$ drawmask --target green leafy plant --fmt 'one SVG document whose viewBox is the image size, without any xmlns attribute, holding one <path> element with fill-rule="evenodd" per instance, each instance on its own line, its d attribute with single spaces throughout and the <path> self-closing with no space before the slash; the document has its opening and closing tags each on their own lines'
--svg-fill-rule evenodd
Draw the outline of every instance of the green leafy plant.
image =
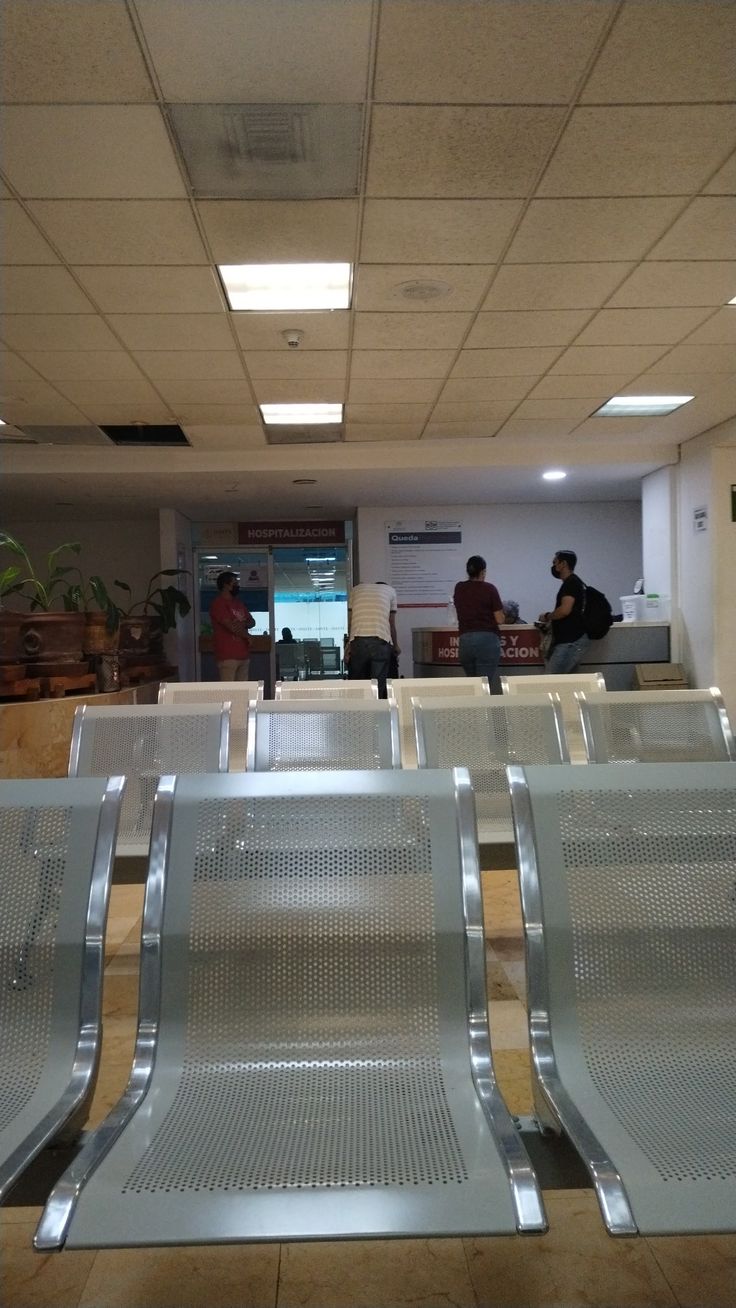
<svg viewBox="0 0 736 1308">
<path fill-rule="evenodd" d="M 27 552 L 17 539 L 8 533 L 0 533 L 0 549 L 5 549 L 22 559 L 21 565 L 9 565 L 0 575 L 0 594 L 19 594 L 29 599 L 31 610 L 49 611 L 62 588 L 68 585 L 66 578 L 70 572 L 77 570 L 73 565 L 61 566 L 57 560 L 64 551 L 70 551 L 78 555 L 82 546 L 77 542 L 67 542 L 58 546 L 47 555 L 45 576 L 37 572 Z"/>
<path fill-rule="evenodd" d="M 175 627 L 177 618 L 186 616 L 191 608 L 190 602 L 185 593 L 172 584 L 164 586 L 154 584 L 161 578 L 186 576 L 190 575 L 186 570 L 172 569 L 164 569 L 154 574 L 149 581 L 145 598 L 130 605 L 127 609 L 119 609 L 121 616 L 132 617 L 138 612 L 145 616 L 155 616 L 160 619 L 162 631 L 165 633 Z M 114 585 L 132 596 L 131 587 L 126 583 L 116 580 Z"/>
<path fill-rule="evenodd" d="M 62 594 L 63 608 L 69 612 L 88 612 L 96 609 L 106 614 L 106 629 L 112 634 L 118 629 L 120 617 L 120 609 L 111 597 L 101 577 L 97 574 L 85 577 L 79 569 L 71 569 L 77 573 L 78 580 L 68 584 Z"/>
</svg>

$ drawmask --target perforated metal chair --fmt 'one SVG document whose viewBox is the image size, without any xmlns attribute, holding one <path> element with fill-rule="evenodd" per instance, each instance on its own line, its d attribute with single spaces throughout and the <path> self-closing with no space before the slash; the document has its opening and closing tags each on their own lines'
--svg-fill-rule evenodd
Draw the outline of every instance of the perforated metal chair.
<svg viewBox="0 0 736 1308">
<path fill-rule="evenodd" d="M 731 763 L 601 765 L 585 768 L 509 768 L 526 932 L 530 1022 L 533 1059 L 547 1113 L 563 1127 L 591 1173 L 607 1228 L 614 1234 L 663 1234 L 734 1231 L 736 1224 L 736 966 L 736 894 L 736 791 Z"/>
<path fill-rule="evenodd" d="M 736 761 L 736 751 L 733 734 L 720 693 L 715 687 L 707 690 L 634 691 L 630 692 L 579 693 L 575 695 L 579 708 L 588 761 L 599 763 L 612 762 L 626 763 L 643 762 Z"/>
<path fill-rule="evenodd" d="M 506 767 L 511 763 L 562 763 L 569 762 L 558 695 L 524 696 L 517 701 L 497 696 L 477 696 L 466 698 L 412 699 L 416 733 L 418 768 L 468 767 L 474 789 L 479 839 L 482 843 L 513 842 L 514 835 Z"/>
<path fill-rule="evenodd" d="M 584 763 L 588 759 L 583 738 L 578 707 L 574 697 L 576 692 L 607 692 L 604 677 L 597 673 L 573 673 L 561 675 L 522 675 L 501 678 L 501 688 L 504 695 L 516 696 L 546 692 L 560 694 L 564 724 L 570 760 L 574 763 Z"/>
<path fill-rule="evenodd" d="M 352 681 L 319 683 L 315 681 L 309 683 L 277 682 L 275 689 L 275 700 L 311 700 L 324 698 L 333 699 L 367 699 L 373 701 L 378 700 L 378 684 L 376 680 L 354 680 Z"/>
<path fill-rule="evenodd" d="M 472 799 L 468 773 L 353 772 L 162 779 L 157 802 L 152 861 L 144 908 L 141 1000 L 135 1064 L 126 1092 L 49 1197 L 35 1240 L 38 1249 L 373 1236 L 427 1236 L 544 1230 L 545 1217 L 534 1173 L 495 1084 L 487 1027 L 482 918 Z"/>
<path fill-rule="evenodd" d="M 282 679 L 290 677 L 296 680 L 304 673 L 305 669 L 303 642 L 276 642 L 277 676 Z"/>
<path fill-rule="evenodd" d="M 416 767 L 416 742 L 411 701 L 413 696 L 418 696 L 425 700 L 436 696 L 445 697 L 449 696 L 463 698 L 480 695 L 485 696 L 490 695 L 490 687 L 487 677 L 443 677 L 437 678 L 391 678 L 387 684 L 388 699 L 397 705 L 399 716 L 402 766 L 407 767 Z"/>
<path fill-rule="evenodd" d="M 264 681 L 214 681 L 210 682 L 163 682 L 159 689 L 158 702 L 164 704 L 222 704 L 227 701 L 231 704 L 229 765 L 232 770 L 242 770 L 245 766 L 247 747 L 246 736 L 247 714 L 250 700 L 263 700 Z"/>
<path fill-rule="evenodd" d="M 0 781 L 0 1200 L 43 1147 L 62 1136 L 74 1138 L 84 1125 L 93 1092 L 100 1050 L 103 941 L 123 778 L 97 779 Z"/>
<path fill-rule="evenodd" d="M 400 757 L 397 710 L 385 701 L 358 699 L 321 699 L 271 701 L 250 705 L 248 725 L 248 752 L 247 767 L 249 771 L 292 771 L 354 768 L 375 769 L 400 767 Z"/>
<path fill-rule="evenodd" d="M 152 705 L 107 707 L 81 706 L 76 709 L 71 742 L 69 776 L 104 776 L 115 772 L 124 774 L 127 780 L 121 813 L 116 854 L 122 857 L 139 857 L 148 855 L 154 798 L 160 775 L 174 771 L 181 773 L 227 771 L 229 752 L 229 727 L 230 705 Z"/>
</svg>

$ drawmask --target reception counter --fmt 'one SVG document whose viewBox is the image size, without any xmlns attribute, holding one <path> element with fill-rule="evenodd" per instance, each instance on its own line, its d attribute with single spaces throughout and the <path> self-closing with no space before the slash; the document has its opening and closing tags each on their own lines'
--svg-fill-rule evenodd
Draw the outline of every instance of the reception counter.
<svg viewBox="0 0 736 1308">
<path fill-rule="evenodd" d="M 638 663 L 668 663 L 670 659 L 670 625 L 666 622 L 614 623 L 605 639 L 591 643 L 578 672 L 601 672 L 609 690 L 627 690 L 632 688 L 634 665 Z M 413 675 L 431 677 L 463 675 L 458 658 L 458 630 L 451 627 L 414 628 L 412 633 Z M 539 674 L 545 670 L 541 650 L 541 634 L 534 626 L 518 624 L 501 628 L 502 652 L 498 676 Z M 500 683 L 493 688 L 500 691 Z"/>
</svg>

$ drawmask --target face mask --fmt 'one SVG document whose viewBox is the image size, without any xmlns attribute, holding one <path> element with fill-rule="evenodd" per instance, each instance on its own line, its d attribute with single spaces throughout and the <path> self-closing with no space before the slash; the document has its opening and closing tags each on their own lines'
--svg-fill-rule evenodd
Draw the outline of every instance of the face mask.
<svg viewBox="0 0 736 1308">
<path fill-rule="evenodd" d="M 559 575 L 555 566 L 556 565 L 552 565 L 550 568 L 551 575 L 555 578 L 559 579 Z"/>
</svg>

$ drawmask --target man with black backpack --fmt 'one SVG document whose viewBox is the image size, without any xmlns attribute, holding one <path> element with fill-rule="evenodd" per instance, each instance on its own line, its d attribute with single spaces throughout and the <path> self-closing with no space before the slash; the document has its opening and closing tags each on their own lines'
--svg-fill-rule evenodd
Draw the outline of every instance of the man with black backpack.
<svg viewBox="0 0 736 1308">
<path fill-rule="evenodd" d="M 578 557 L 573 550 L 558 550 L 553 557 L 551 568 L 552 575 L 562 583 L 557 593 L 555 609 L 539 615 L 539 623 L 551 628 L 552 645 L 545 657 L 545 672 L 551 674 L 571 673 L 575 671 L 589 643 L 584 617 L 586 588 L 584 584 L 574 571 Z"/>
</svg>

